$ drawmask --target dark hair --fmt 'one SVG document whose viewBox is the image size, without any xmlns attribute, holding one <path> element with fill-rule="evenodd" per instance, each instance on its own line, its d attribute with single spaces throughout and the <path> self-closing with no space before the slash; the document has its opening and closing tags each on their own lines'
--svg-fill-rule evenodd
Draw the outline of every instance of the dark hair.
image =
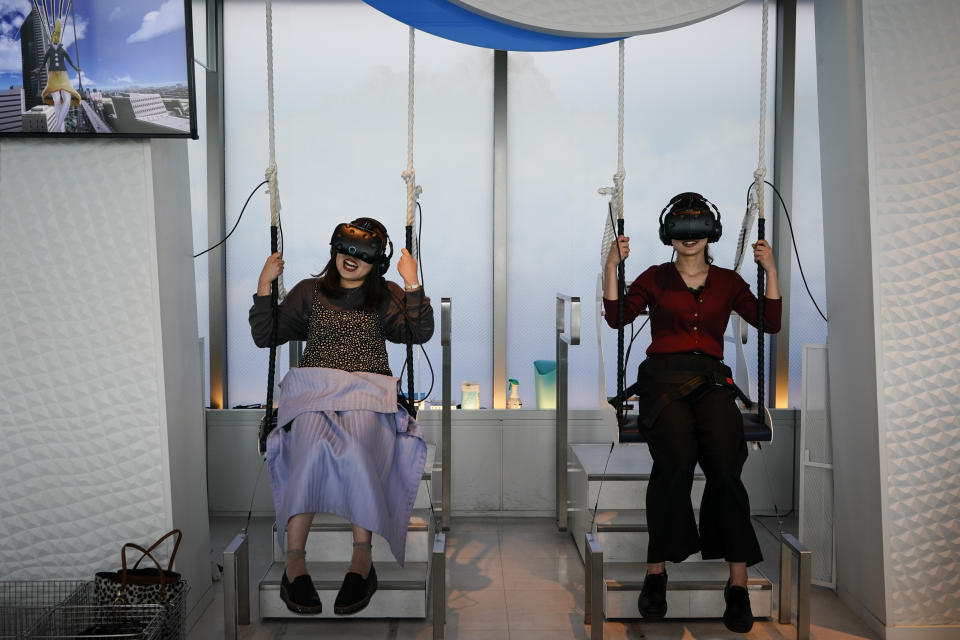
<svg viewBox="0 0 960 640">
<path fill-rule="evenodd" d="M 361 287 L 363 291 L 363 300 L 362 309 L 366 311 L 378 311 L 386 290 L 386 284 L 385 279 L 377 274 L 376 265 L 372 265 L 371 270 L 365 278 Z M 340 275 L 336 265 L 336 253 L 333 253 L 328 262 L 320 273 L 313 276 L 319 279 L 319 287 L 322 293 L 331 299 L 339 299 L 343 294 Z"/>
</svg>

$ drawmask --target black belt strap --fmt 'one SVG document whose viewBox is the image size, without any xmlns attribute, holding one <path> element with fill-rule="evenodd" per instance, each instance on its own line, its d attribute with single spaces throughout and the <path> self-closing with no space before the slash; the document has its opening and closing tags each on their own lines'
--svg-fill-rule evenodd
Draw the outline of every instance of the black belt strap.
<svg viewBox="0 0 960 640">
<path fill-rule="evenodd" d="M 718 372 L 701 373 L 686 371 L 663 371 L 656 374 L 657 383 L 673 384 L 677 386 L 665 392 L 647 408 L 646 412 L 639 420 L 639 424 L 648 429 L 652 427 L 661 411 L 671 403 L 689 395 L 704 385 L 708 384 L 726 387 L 733 390 L 746 407 L 750 408 L 753 404 L 746 395 L 735 383 L 733 379 Z M 610 400 L 615 408 L 628 397 L 634 394 L 644 385 L 639 380 L 623 391 L 623 399 L 618 396 Z"/>
</svg>

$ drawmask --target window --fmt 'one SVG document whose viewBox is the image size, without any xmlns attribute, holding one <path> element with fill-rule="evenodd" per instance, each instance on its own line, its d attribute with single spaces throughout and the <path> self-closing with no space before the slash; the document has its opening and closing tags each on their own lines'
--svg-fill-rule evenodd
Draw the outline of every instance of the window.
<svg viewBox="0 0 960 640">
<path fill-rule="evenodd" d="M 400 175 L 407 165 L 407 27 L 360 2 L 303 3 L 290 0 L 274 2 L 274 49 L 276 76 L 277 148 L 286 266 L 284 278 L 287 289 L 322 269 L 329 258 L 329 236 L 337 223 L 361 216 L 373 216 L 386 224 L 396 247 L 388 278 L 399 281 L 394 265 L 404 243 L 405 187 Z M 436 372 L 433 399 L 440 400 L 439 308 L 441 296 L 452 296 L 454 308 L 454 381 L 491 378 L 492 202 L 492 52 L 417 33 L 415 147 L 417 181 L 422 185 L 424 280 L 435 307 L 438 332 L 427 348 Z M 225 3 L 225 71 L 227 226 L 231 227 L 249 193 L 262 180 L 268 160 L 266 66 L 263 2 L 232 1 Z M 263 402 L 268 352 L 252 344 L 247 317 L 260 270 L 269 252 L 269 204 L 266 195 L 255 195 L 227 248 L 228 381 L 230 405 Z M 403 367 L 403 347 L 389 349 L 394 375 Z M 418 391 L 430 386 L 426 360 L 420 363 Z M 285 349 L 279 357 L 282 375 L 288 364 Z"/>
<path fill-rule="evenodd" d="M 587 49 L 546 53 L 511 53 L 509 57 L 508 262 L 508 376 L 519 378 L 524 406 L 535 406 L 532 360 L 554 358 L 554 301 L 556 292 L 582 297 L 582 343 L 570 350 L 570 407 L 593 408 L 600 404 L 596 301 L 602 236 L 608 198 L 597 194 L 597 187 L 610 186 L 617 167 L 617 43 Z M 669 261 L 672 252 L 660 243 L 657 233 L 657 215 L 674 194 L 692 190 L 703 194 L 720 208 L 726 232 L 719 243 L 710 247 L 717 265 L 731 267 L 747 189 L 757 164 L 761 12 L 760 3 L 747 3 L 712 19 L 680 29 L 630 38 L 625 45 L 625 226 L 632 246 L 625 273 L 630 282 L 649 265 Z M 603 323 L 602 332 L 607 397 L 616 391 L 616 332 Z M 632 382 L 650 339 L 646 327 L 634 345 L 626 377 Z M 768 100 L 768 173 L 772 175 L 773 98 Z M 775 21 L 770 20 L 770 60 L 774 59 Z M 756 349 L 747 347 L 748 366 L 756 368 Z M 775 65 L 768 64 L 768 86 L 772 97 Z M 744 278 L 752 279 L 749 262 L 744 269 Z"/>
<path fill-rule="evenodd" d="M 799 255 L 812 295 L 826 316 L 825 269 L 823 235 L 816 61 L 813 2 L 799 2 L 797 8 L 795 130 L 793 208 L 791 212 Z M 802 399 L 801 370 L 803 344 L 827 342 L 827 327 L 807 293 L 794 255 L 791 271 L 789 403 L 791 407 L 800 407 Z"/>
</svg>

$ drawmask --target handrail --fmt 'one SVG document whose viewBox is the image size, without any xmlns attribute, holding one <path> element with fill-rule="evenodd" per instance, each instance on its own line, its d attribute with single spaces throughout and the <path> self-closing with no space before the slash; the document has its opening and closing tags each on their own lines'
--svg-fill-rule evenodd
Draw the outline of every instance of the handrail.
<svg viewBox="0 0 960 640">
<path fill-rule="evenodd" d="M 584 566 L 585 570 L 584 583 L 584 623 L 591 626 L 590 640 L 603 640 L 603 625 L 605 617 L 604 609 L 603 572 L 603 560 L 604 550 L 596 535 L 588 532 L 585 536 L 585 549 Z"/>
<path fill-rule="evenodd" d="M 791 580 L 792 556 L 798 557 L 797 640 L 810 640 L 810 595 L 811 573 L 811 551 L 804 546 L 791 534 L 781 533 L 779 608 L 779 624 L 791 624 Z"/>
<path fill-rule="evenodd" d="M 247 533 L 243 532 L 236 535 L 223 552 L 224 615 L 224 631 L 226 640 L 236 640 L 238 636 L 237 625 L 248 625 L 250 621 L 249 568 L 249 549 Z"/>
<path fill-rule="evenodd" d="M 568 429 L 568 350 L 570 345 L 580 345 L 580 297 L 557 293 L 556 298 L 556 441 L 556 520 L 559 531 L 567 531 L 567 451 Z M 568 332 L 566 324 L 566 312 L 567 302 L 570 308 L 570 327 Z"/>
<path fill-rule="evenodd" d="M 450 297 L 443 297 L 441 301 L 441 335 L 442 357 L 442 387 L 441 466 L 441 523 L 442 529 L 446 531 L 450 529 L 452 484 L 452 471 L 451 467 L 452 453 L 451 433 L 452 429 L 451 401 L 451 320 L 452 316 L 451 301 Z"/>
<path fill-rule="evenodd" d="M 446 582 L 445 578 L 446 572 L 445 564 L 446 554 L 446 541 L 444 533 L 438 533 L 434 539 L 431 562 L 431 602 L 432 636 L 433 640 L 442 640 L 444 636 L 446 619 Z"/>
<path fill-rule="evenodd" d="M 556 331 L 557 329 L 558 339 L 563 341 L 570 345 L 580 345 L 580 296 L 570 296 L 558 293 L 556 296 L 557 302 Z M 568 301 L 570 303 L 571 317 L 571 322 L 570 333 L 566 332 L 565 326 L 566 320 L 565 305 Z"/>
</svg>

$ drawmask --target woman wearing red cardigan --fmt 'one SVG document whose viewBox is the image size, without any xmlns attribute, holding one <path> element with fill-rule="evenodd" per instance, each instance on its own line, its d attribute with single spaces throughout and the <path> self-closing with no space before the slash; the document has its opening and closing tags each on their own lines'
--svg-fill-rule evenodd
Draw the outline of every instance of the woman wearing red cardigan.
<svg viewBox="0 0 960 640">
<path fill-rule="evenodd" d="M 627 324 L 644 310 L 649 310 L 652 341 L 639 371 L 638 406 L 661 408 L 655 415 L 647 415 L 645 434 L 654 462 L 646 497 L 649 536 L 647 573 L 637 605 L 645 619 L 663 619 L 667 611 L 665 561 L 678 562 L 699 551 L 704 559 L 725 559 L 729 564 L 730 578 L 724 592 L 726 603 L 724 621 L 729 630 L 746 633 L 753 624 L 747 588 L 747 567 L 763 559 L 751 522 L 748 495 L 739 476 L 747 456 L 741 413 L 733 386 L 707 383 L 684 393 L 683 379 L 702 375 L 713 380 L 731 379 L 730 369 L 723 363 L 723 335 L 732 311 L 756 327 L 759 302 L 737 272 L 713 265 L 706 245 L 720 238 L 719 212 L 709 201 L 694 192 L 675 196 L 661 214 L 661 240 L 676 251 L 676 260 L 648 268 L 627 289 L 622 320 Z M 767 284 L 763 324 L 765 332 L 776 333 L 780 329 L 781 303 L 776 268 L 769 245 L 762 239 L 753 245 L 754 259 L 766 272 Z M 621 235 L 612 245 L 604 268 L 604 305 L 607 322 L 616 329 L 618 314 L 617 265 L 630 254 L 629 238 Z M 706 476 L 698 529 L 691 502 L 693 472 L 698 463 Z"/>
</svg>

